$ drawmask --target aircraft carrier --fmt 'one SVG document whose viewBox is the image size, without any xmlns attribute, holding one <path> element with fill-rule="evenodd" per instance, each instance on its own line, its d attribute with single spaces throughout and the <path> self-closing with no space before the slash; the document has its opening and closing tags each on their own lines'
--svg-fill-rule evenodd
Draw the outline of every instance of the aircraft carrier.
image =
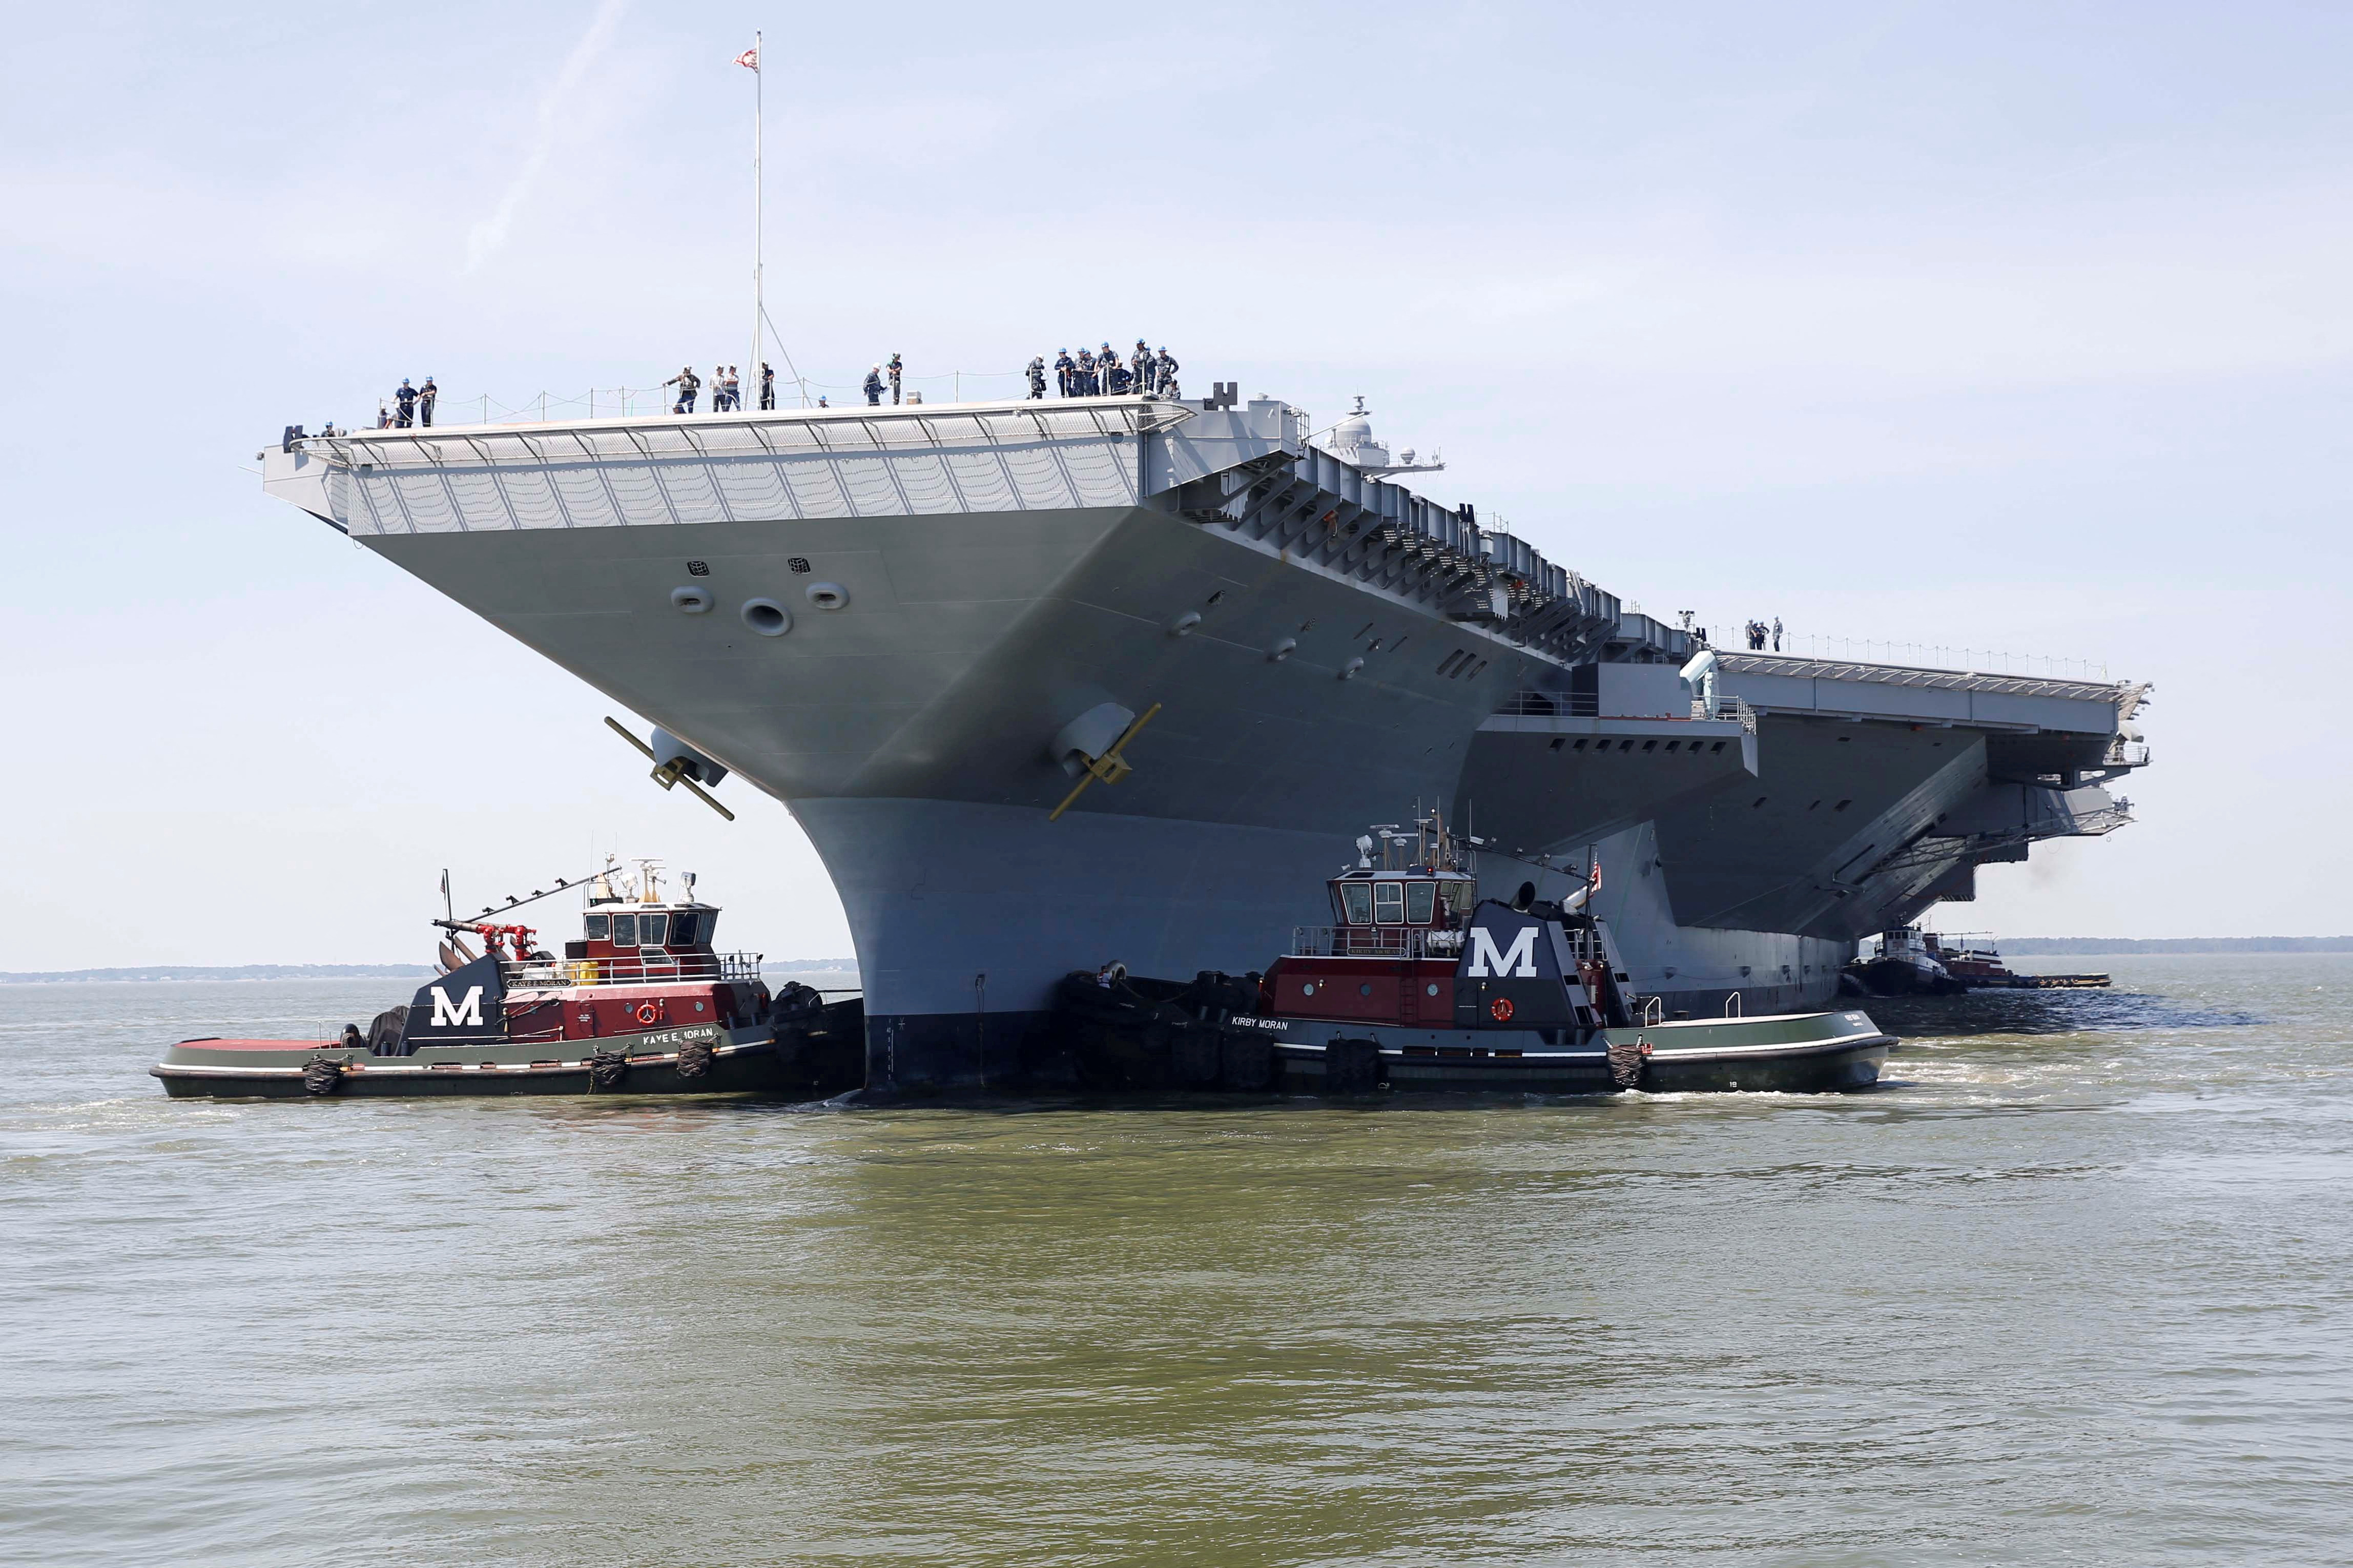
<svg viewBox="0 0 2353 1568">
<path fill-rule="evenodd" d="M 1361 416 L 1316 441 L 1301 409 L 1221 384 L 1210 398 L 1100 397 L 373 430 L 285 439 L 264 453 L 265 489 L 341 530 L 658 726 L 657 747 L 708 784 L 728 770 L 785 804 L 814 841 L 846 909 L 866 990 L 869 1087 L 924 1093 L 1008 1085 L 1023 1072 L 1060 977 L 1113 960 L 1148 976 L 1263 970 L 1298 927 L 1327 921 L 1324 885 L 1359 833 L 1433 801 L 1482 841 L 1482 887 L 1559 897 L 1598 857 L 1605 877 L 1594 907 L 1614 931 L 1635 991 L 1692 1016 L 1798 1010 L 1825 1004 L 1858 940 L 1971 893 L 1977 866 L 2024 858 L 2038 839 L 2108 832 L 2129 818 L 2104 786 L 2148 760 L 2133 721 L 2146 687 L 1721 650 L 1707 679 L 1683 676 L 1703 647 L 1456 506 L 1415 494 Z"/>
</svg>

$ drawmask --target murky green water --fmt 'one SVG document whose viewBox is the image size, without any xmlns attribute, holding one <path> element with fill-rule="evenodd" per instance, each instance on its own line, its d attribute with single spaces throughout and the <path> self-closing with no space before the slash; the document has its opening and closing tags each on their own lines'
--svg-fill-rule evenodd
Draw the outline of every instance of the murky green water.
<svg viewBox="0 0 2353 1568">
<path fill-rule="evenodd" d="M 647 1102 L 168 1102 L 142 1070 L 164 1038 L 364 1016 L 388 988 L 303 984 L 9 988 L 0 1030 L 0 1559 L 48 1564 L 791 1563 L 2280 1563 L 2348 1561 L 2353 1534 L 2353 958 L 2114 959 L 2120 991 L 1873 1008 L 1908 1038 L 1891 1087 L 1860 1097 L 866 1110 Z"/>
</svg>

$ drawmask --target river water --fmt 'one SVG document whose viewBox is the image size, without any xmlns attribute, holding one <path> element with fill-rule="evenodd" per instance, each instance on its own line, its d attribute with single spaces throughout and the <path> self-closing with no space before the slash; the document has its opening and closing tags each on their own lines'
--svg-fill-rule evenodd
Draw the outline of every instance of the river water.
<svg viewBox="0 0 2353 1568">
<path fill-rule="evenodd" d="M 170 1037 L 275 1033 L 371 1015 L 398 984 L 317 983 L 11 986 L 0 1028 L 0 1560 L 47 1564 L 926 1564 L 2307 1563 L 2353 1561 L 2353 955 L 2114 958 L 2114 993 L 1994 995 L 1872 1009 L 1907 1042 L 1869 1094 L 1348 1104 L 1024 1105 L 873 1110 L 673 1100 L 170 1102 L 142 1070 Z"/>
</svg>

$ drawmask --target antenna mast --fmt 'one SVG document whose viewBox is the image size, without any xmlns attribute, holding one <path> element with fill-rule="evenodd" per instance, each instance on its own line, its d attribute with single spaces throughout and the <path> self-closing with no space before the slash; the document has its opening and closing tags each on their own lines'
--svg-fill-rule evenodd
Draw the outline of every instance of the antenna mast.
<svg viewBox="0 0 2353 1568">
<path fill-rule="evenodd" d="M 746 374 L 752 381 L 757 407 L 764 320 L 764 184 L 762 170 L 764 89 L 764 63 L 761 58 L 762 33 L 755 29 L 755 40 L 748 61 L 755 75 L 754 176 L 755 254 L 754 273 L 754 314 Z M 743 383 L 739 378 L 739 400 Z"/>
</svg>

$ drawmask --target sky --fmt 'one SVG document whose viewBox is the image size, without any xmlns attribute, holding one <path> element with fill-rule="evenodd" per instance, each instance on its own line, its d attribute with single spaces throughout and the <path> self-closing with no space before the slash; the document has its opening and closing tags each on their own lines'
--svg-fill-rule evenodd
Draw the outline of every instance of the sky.
<svg viewBox="0 0 2353 1568">
<path fill-rule="evenodd" d="M 1947 931 L 2126 936 L 2344 933 L 2348 880 L 2348 412 L 2353 387 L 2353 8 L 2327 5 L 142 5 L 12 7 L 0 72 L 0 674 L 15 764 L 0 773 L 0 971 L 137 963 L 422 962 L 442 868 L 478 902 L 582 873 L 608 852 L 665 858 L 729 910 L 723 938 L 785 959 L 849 952 L 839 901 L 786 811 L 734 784 L 735 825 L 656 787 L 601 721 L 610 703 L 259 487 L 253 456 L 288 423 L 362 422 L 404 374 L 506 410 L 750 357 L 752 74 L 729 63 L 764 30 L 768 310 L 800 374 L 842 390 L 894 351 L 929 397 L 1007 392 L 1030 354 L 1104 340 L 1168 343 L 1190 389 L 1229 379 L 1333 419 L 1362 395 L 1383 437 L 1446 458 L 1419 488 L 1497 518 L 1628 602 L 1722 627 L 1778 615 L 1802 649 L 1966 648 L 2080 662 L 2155 686 L 2130 827 L 1980 871 L 1978 901 L 1936 914 Z"/>
</svg>

